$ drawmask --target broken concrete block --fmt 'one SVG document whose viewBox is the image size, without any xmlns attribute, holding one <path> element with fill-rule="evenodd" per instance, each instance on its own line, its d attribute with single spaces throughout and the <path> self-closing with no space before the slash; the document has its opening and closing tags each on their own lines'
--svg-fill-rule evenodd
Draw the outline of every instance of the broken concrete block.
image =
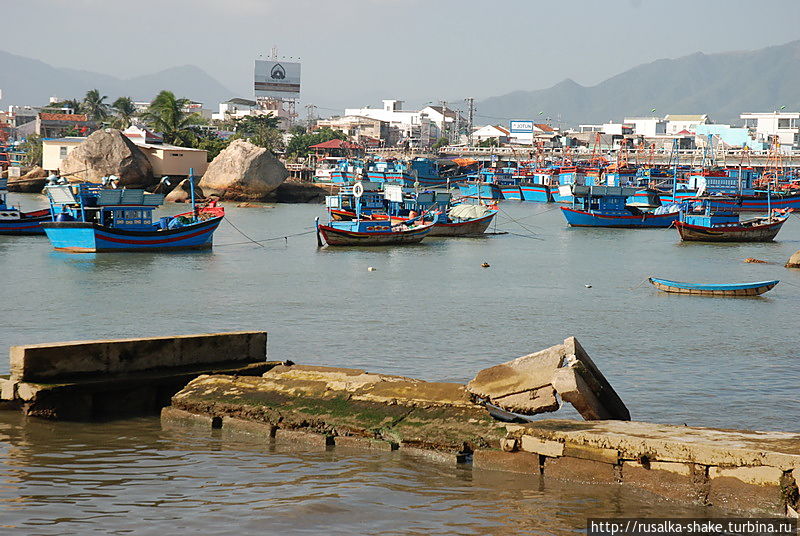
<svg viewBox="0 0 800 536">
<path fill-rule="evenodd" d="M 282 429 L 278 428 L 274 433 L 275 442 L 293 446 L 302 449 L 325 450 L 334 443 L 333 437 L 329 435 L 303 431 Z"/>
<path fill-rule="evenodd" d="M 17 382 L 13 380 L 4 378 L 0 378 L 0 400 L 6 401 L 10 401 L 16 399 L 16 388 Z"/>
<path fill-rule="evenodd" d="M 530 435 L 523 435 L 521 439 L 521 449 L 524 451 L 552 457 L 561 457 L 564 453 L 564 443 L 555 441 L 544 440 Z"/>
<path fill-rule="evenodd" d="M 550 386 L 553 373 L 561 365 L 565 355 L 564 345 L 557 345 L 550 348 L 480 371 L 473 380 L 468 383 L 467 390 L 475 396 L 493 403 L 508 411 L 529 415 L 558 409 L 558 403 Z"/>
<path fill-rule="evenodd" d="M 560 369 L 554 374 L 553 385 L 556 390 L 563 399 L 571 403 L 586 420 L 631 420 L 630 414 L 627 408 L 619 396 L 582 347 L 573 336 L 564 341 L 565 355 L 564 368 Z M 573 373 L 565 372 L 572 369 Z"/>
<path fill-rule="evenodd" d="M 516 438 L 503 438 L 500 442 L 501 450 L 505 452 L 513 452 L 518 450 L 518 442 Z"/>
</svg>

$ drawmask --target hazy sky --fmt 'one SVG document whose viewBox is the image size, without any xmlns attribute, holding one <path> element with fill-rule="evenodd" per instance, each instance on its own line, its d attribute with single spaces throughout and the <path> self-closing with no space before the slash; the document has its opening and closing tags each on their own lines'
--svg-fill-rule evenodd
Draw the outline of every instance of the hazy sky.
<svg viewBox="0 0 800 536">
<path fill-rule="evenodd" d="M 280 55 L 302 58 L 303 100 L 330 109 L 376 104 L 381 96 L 419 103 L 431 100 L 494 96 L 520 89 L 541 89 L 568 77 L 589 86 L 636 65 L 661 58 L 673 58 L 701 51 L 705 53 L 762 48 L 800 38 L 800 0 L 483 0 L 0 0 L 3 23 L 0 49 L 41 60 L 56 66 L 90 70 L 127 78 L 182 64 L 196 64 L 240 96 L 251 97 L 253 60 L 276 44 Z"/>
</svg>

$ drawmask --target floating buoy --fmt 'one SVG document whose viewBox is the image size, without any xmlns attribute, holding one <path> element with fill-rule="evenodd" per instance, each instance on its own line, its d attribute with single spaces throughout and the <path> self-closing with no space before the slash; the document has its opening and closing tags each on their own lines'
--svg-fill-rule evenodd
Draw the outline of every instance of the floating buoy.
<svg viewBox="0 0 800 536">
<path fill-rule="evenodd" d="M 485 262 L 484 261 L 481 265 L 481 267 L 486 268 L 490 267 L 489 263 Z"/>
<path fill-rule="evenodd" d="M 371 266 L 366 270 L 371 271 L 375 271 L 377 270 L 373 267 Z"/>
<path fill-rule="evenodd" d="M 592 288 L 592 285 L 588 284 L 585 284 L 585 287 L 588 288 Z"/>
<path fill-rule="evenodd" d="M 746 263 L 752 263 L 767 264 L 767 261 L 761 260 L 762 259 L 751 258 L 747 258 L 743 261 Z"/>
</svg>

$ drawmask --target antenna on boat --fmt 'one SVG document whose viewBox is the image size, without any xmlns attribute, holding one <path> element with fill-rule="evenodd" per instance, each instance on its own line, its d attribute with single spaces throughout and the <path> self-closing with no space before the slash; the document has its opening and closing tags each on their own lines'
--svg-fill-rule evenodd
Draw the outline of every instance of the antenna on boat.
<svg viewBox="0 0 800 536">
<path fill-rule="evenodd" d="M 189 173 L 190 191 L 192 207 L 192 213 L 194 218 L 197 219 L 196 203 L 195 194 L 194 183 L 193 168 L 189 168 Z"/>
</svg>

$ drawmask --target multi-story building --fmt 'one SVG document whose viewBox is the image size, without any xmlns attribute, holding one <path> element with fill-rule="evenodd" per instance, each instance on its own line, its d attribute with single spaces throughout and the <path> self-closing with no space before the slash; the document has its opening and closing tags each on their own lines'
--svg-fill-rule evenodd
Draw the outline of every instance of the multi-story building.
<svg viewBox="0 0 800 536">
<path fill-rule="evenodd" d="M 744 126 L 754 133 L 757 140 L 769 143 L 771 137 L 776 136 L 782 148 L 787 148 L 800 147 L 800 112 L 776 112 L 756 113 L 744 113 L 739 116 L 744 120 Z"/>
<path fill-rule="evenodd" d="M 379 145 L 392 146 L 396 145 L 400 138 L 399 132 L 396 127 L 391 127 L 388 122 L 378 119 L 362 116 L 343 116 L 317 120 L 316 125 L 317 128 L 329 128 L 340 131 L 346 134 L 354 141 L 361 144 L 375 145 L 377 141 Z"/>
<path fill-rule="evenodd" d="M 666 126 L 666 134 L 673 135 L 685 130 L 690 132 L 693 131 L 695 126 L 702 124 L 706 124 L 711 123 L 707 114 L 685 115 L 677 115 L 671 114 L 665 116 Z"/>
<path fill-rule="evenodd" d="M 625 117 L 623 122 L 626 124 L 632 125 L 634 135 L 653 137 L 653 136 L 666 134 L 666 127 L 667 123 L 665 119 L 658 117 Z"/>
</svg>

